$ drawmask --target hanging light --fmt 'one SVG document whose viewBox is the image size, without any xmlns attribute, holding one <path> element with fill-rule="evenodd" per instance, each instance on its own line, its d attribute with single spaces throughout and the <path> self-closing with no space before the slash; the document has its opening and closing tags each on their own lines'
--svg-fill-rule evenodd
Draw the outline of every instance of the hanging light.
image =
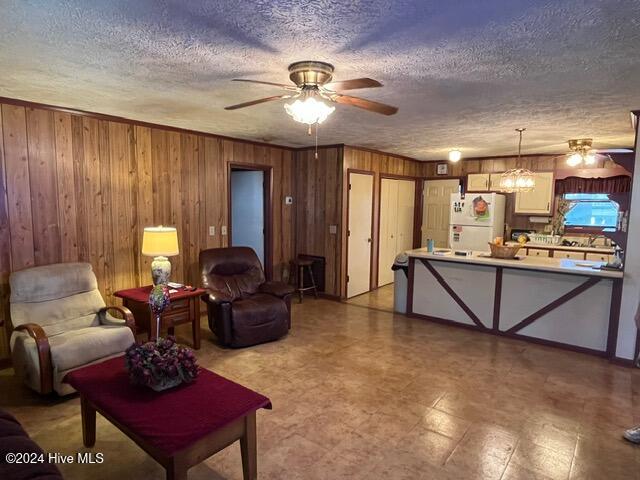
<svg viewBox="0 0 640 480">
<path fill-rule="evenodd" d="M 514 168 L 516 169 L 511 169 L 501 174 L 499 185 L 499 190 L 507 193 L 522 192 L 527 192 L 533 190 L 535 186 L 535 176 L 530 170 L 522 168 Z M 521 155 L 522 135 L 526 128 L 517 128 L 516 131 L 519 132 L 518 157 L 518 164 L 520 163 Z"/>
<path fill-rule="evenodd" d="M 315 90 L 306 90 L 302 92 L 301 97 L 292 103 L 284 105 L 285 111 L 297 122 L 306 124 L 310 126 L 320 124 L 325 121 L 330 114 L 335 110 L 335 107 L 330 107 L 320 100 L 319 96 Z"/>
<path fill-rule="evenodd" d="M 578 153 L 573 153 L 568 156 L 567 160 L 567 164 L 572 167 L 578 166 L 583 160 L 582 156 Z"/>
<path fill-rule="evenodd" d="M 448 153 L 448 157 L 449 161 L 453 163 L 457 163 L 461 158 L 462 154 L 460 150 L 457 150 L 453 149 L 455 150 L 450 150 Z"/>
<path fill-rule="evenodd" d="M 586 165 L 591 166 L 595 165 L 597 161 L 597 153 L 592 148 L 592 144 L 593 140 L 590 138 L 585 138 L 583 139 L 573 139 L 568 141 L 569 149 L 573 152 L 567 155 L 567 165 L 574 167 L 578 166 L 583 163 Z"/>
</svg>

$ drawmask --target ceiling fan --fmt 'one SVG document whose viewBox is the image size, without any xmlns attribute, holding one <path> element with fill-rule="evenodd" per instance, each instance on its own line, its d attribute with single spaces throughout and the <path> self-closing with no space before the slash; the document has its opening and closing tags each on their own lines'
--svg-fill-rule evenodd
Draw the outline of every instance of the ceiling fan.
<svg viewBox="0 0 640 480">
<path fill-rule="evenodd" d="M 602 158 L 612 160 L 610 154 L 621 153 L 630 153 L 634 151 L 627 149 L 592 149 L 593 139 L 589 138 L 584 138 L 582 139 L 572 139 L 568 141 L 570 153 L 566 154 L 566 161 L 569 166 L 574 167 L 578 166 L 583 163 L 588 166 L 596 164 L 597 160 Z"/>
<path fill-rule="evenodd" d="M 296 121 L 310 125 L 321 123 L 336 109 L 325 104 L 323 100 L 357 107 L 369 111 L 385 115 L 392 115 L 399 111 L 397 107 L 341 93 L 337 90 L 350 90 L 368 88 L 382 87 L 381 82 L 368 78 L 362 78 L 339 81 L 332 81 L 334 67 L 330 63 L 315 61 L 302 61 L 293 63 L 288 67 L 290 80 L 296 85 L 283 84 L 249 79 L 232 79 L 236 81 L 261 84 L 273 86 L 284 89 L 286 93 L 255 100 L 225 107 L 226 110 L 234 110 L 272 101 L 287 99 L 296 99 L 292 104 L 285 104 L 285 109 Z"/>
</svg>

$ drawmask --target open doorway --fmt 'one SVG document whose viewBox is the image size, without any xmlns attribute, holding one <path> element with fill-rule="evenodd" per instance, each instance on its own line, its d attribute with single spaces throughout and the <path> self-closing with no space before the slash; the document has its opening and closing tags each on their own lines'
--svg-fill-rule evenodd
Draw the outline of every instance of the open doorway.
<svg viewBox="0 0 640 480">
<path fill-rule="evenodd" d="M 271 198 L 271 167 L 255 165 L 237 165 L 231 164 L 229 174 L 229 217 L 230 221 L 229 238 L 229 246 L 248 246 L 255 251 L 263 266 L 267 279 L 271 278 L 270 238 Z"/>
</svg>

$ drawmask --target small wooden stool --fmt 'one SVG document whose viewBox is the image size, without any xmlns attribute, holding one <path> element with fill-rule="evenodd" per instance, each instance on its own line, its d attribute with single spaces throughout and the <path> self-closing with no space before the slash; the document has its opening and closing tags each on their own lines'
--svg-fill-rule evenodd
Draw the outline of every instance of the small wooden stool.
<svg viewBox="0 0 640 480">
<path fill-rule="evenodd" d="M 308 290 L 313 290 L 315 298 L 318 298 L 318 294 L 316 285 L 311 266 L 312 266 L 313 262 L 312 260 L 297 258 L 291 262 L 296 266 L 297 278 L 297 290 L 299 297 L 300 304 L 303 300 L 304 292 Z M 312 286 L 306 287 L 304 285 L 304 270 L 306 266 Z"/>
</svg>

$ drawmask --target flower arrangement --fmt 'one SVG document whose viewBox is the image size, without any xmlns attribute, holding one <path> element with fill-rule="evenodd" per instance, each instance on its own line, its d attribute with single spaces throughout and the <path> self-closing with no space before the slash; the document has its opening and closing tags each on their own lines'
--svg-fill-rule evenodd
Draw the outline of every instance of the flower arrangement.
<svg viewBox="0 0 640 480">
<path fill-rule="evenodd" d="M 172 336 L 165 338 L 160 337 L 161 316 L 163 312 L 170 303 L 170 293 L 167 285 L 160 284 L 153 287 L 150 293 L 148 302 L 151 311 L 156 318 L 158 336 L 156 340 L 141 344 L 134 344 L 125 351 L 125 360 L 131 383 L 147 386 L 155 390 L 160 391 L 174 387 L 182 383 L 189 383 L 198 376 L 198 367 L 194 354 L 190 349 L 178 345 Z"/>
<path fill-rule="evenodd" d="M 159 338 L 154 342 L 148 342 L 142 345 L 134 344 L 125 351 L 125 360 L 130 379 L 135 384 L 147 386 L 157 391 L 168 389 L 183 383 L 188 383 L 197 377 L 199 369 L 193 351 L 177 344 L 174 337 L 170 336 L 166 338 Z"/>
</svg>

